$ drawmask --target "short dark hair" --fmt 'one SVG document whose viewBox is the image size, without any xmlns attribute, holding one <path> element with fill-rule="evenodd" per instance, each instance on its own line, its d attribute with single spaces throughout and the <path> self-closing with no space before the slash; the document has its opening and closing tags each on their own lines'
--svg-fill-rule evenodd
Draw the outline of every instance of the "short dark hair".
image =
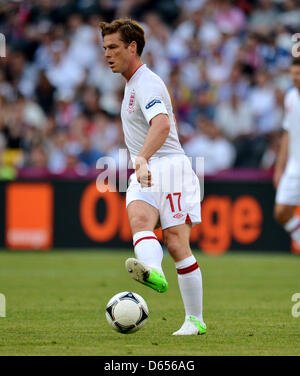
<svg viewBox="0 0 300 376">
<path fill-rule="evenodd" d="M 300 57 L 294 57 L 292 60 L 291 65 L 295 65 L 300 66 Z"/>
<path fill-rule="evenodd" d="M 100 27 L 102 34 L 103 39 L 104 36 L 118 32 L 120 33 L 121 40 L 125 43 L 129 44 L 134 41 L 136 42 L 137 46 L 137 54 L 141 57 L 145 44 L 144 30 L 139 23 L 133 20 L 129 19 L 124 19 L 120 18 L 120 19 L 115 20 L 110 23 L 102 22 L 100 23 Z"/>
</svg>

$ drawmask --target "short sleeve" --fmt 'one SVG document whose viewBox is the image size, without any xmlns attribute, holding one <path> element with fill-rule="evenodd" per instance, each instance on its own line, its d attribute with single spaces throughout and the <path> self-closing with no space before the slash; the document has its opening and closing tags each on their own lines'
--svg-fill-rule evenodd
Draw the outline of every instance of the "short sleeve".
<svg viewBox="0 0 300 376">
<path fill-rule="evenodd" d="M 163 89 L 162 85 L 159 81 L 153 80 L 153 82 L 147 83 L 144 85 L 140 84 L 136 94 L 137 100 L 142 112 L 146 119 L 149 124 L 152 119 L 159 114 L 168 114 L 164 100 Z"/>
</svg>

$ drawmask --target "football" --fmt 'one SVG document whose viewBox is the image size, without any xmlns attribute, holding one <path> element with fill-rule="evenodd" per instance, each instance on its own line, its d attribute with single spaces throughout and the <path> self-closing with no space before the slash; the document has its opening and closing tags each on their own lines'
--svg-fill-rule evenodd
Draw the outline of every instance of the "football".
<svg viewBox="0 0 300 376">
<path fill-rule="evenodd" d="M 136 293 L 127 291 L 119 293 L 112 297 L 107 304 L 106 309 L 106 317 L 109 324 L 113 329 L 121 333 L 126 334 L 135 332 L 145 325 L 149 314 L 148 306 L 144 299 Z"/>
</svg>

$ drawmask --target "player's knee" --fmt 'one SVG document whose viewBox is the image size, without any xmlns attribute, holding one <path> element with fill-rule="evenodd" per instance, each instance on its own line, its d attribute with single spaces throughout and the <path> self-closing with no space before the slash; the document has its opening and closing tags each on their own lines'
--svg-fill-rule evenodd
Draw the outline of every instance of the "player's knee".
<svg viewBox="0 0 300 376">
<path fill-rule="evenodd" d="M 131 228 L 134 233 L 140 231 L 144 230 L 144 229 L 149 227 L 148 222 L 149 222 L 149 218 L 145 215 L 142 213 L 139 214 L 134 216 L 135 217 L 130 218 L 130 224 Z"/>
<path fill-rule="evenodd" d="M 178 253 L 180 249 L 180 247 L 177 241 L 175 240 L 177 239 L 171 239 L 165 242 L 165 246 L 166 246 L 168 250 L 171 255 L 171 256 Z"/>
<path fill-rule="evenodd" d="M 175 261 L 181 260 L 190 255 L 190 249 L 188 245 L 184 244 L 183 244 L 182 240 L 179 235 L 180 234 L 174 233 L 170 233 L 164 236 L 164 243 L 170 254 Z"/>
<path fill-rule="evenodd" d="M 168 232 L 164 234 L 163 240 L 166 247 L 168 248 L 169 252 L 174 249 L 174 250 L 178 248 L 178 244 L 180 239 L 179 240 L 179 236 L 175 233 L 170 232 L 172 231 L 168 231 Z"/>
</svg>

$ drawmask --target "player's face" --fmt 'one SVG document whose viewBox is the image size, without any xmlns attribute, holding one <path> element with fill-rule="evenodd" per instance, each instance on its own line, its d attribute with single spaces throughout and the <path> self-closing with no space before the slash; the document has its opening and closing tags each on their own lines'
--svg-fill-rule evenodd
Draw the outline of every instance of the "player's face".
<svg viewBox="0 0 300 376">
<path fill-rule="evenodd" d="M 130 61 L 132 55 L 130 51 L 130 45 L 125 44 L 121 39 L 120 41 L 120 36 L 118 32 L 116 33 L 104 36 L 104 42 L 103 46 L 105 50 L 105 57 L 113 73 L 122 73 L 129 69 L 128 68 Z"/>
<path fill-rule="evenodd" d="M 298 65 L 292 65 L 290 69 L 291 79 L 293 83 L 296 88 L 300 89 L 300 66 Z"/>
</svg>

